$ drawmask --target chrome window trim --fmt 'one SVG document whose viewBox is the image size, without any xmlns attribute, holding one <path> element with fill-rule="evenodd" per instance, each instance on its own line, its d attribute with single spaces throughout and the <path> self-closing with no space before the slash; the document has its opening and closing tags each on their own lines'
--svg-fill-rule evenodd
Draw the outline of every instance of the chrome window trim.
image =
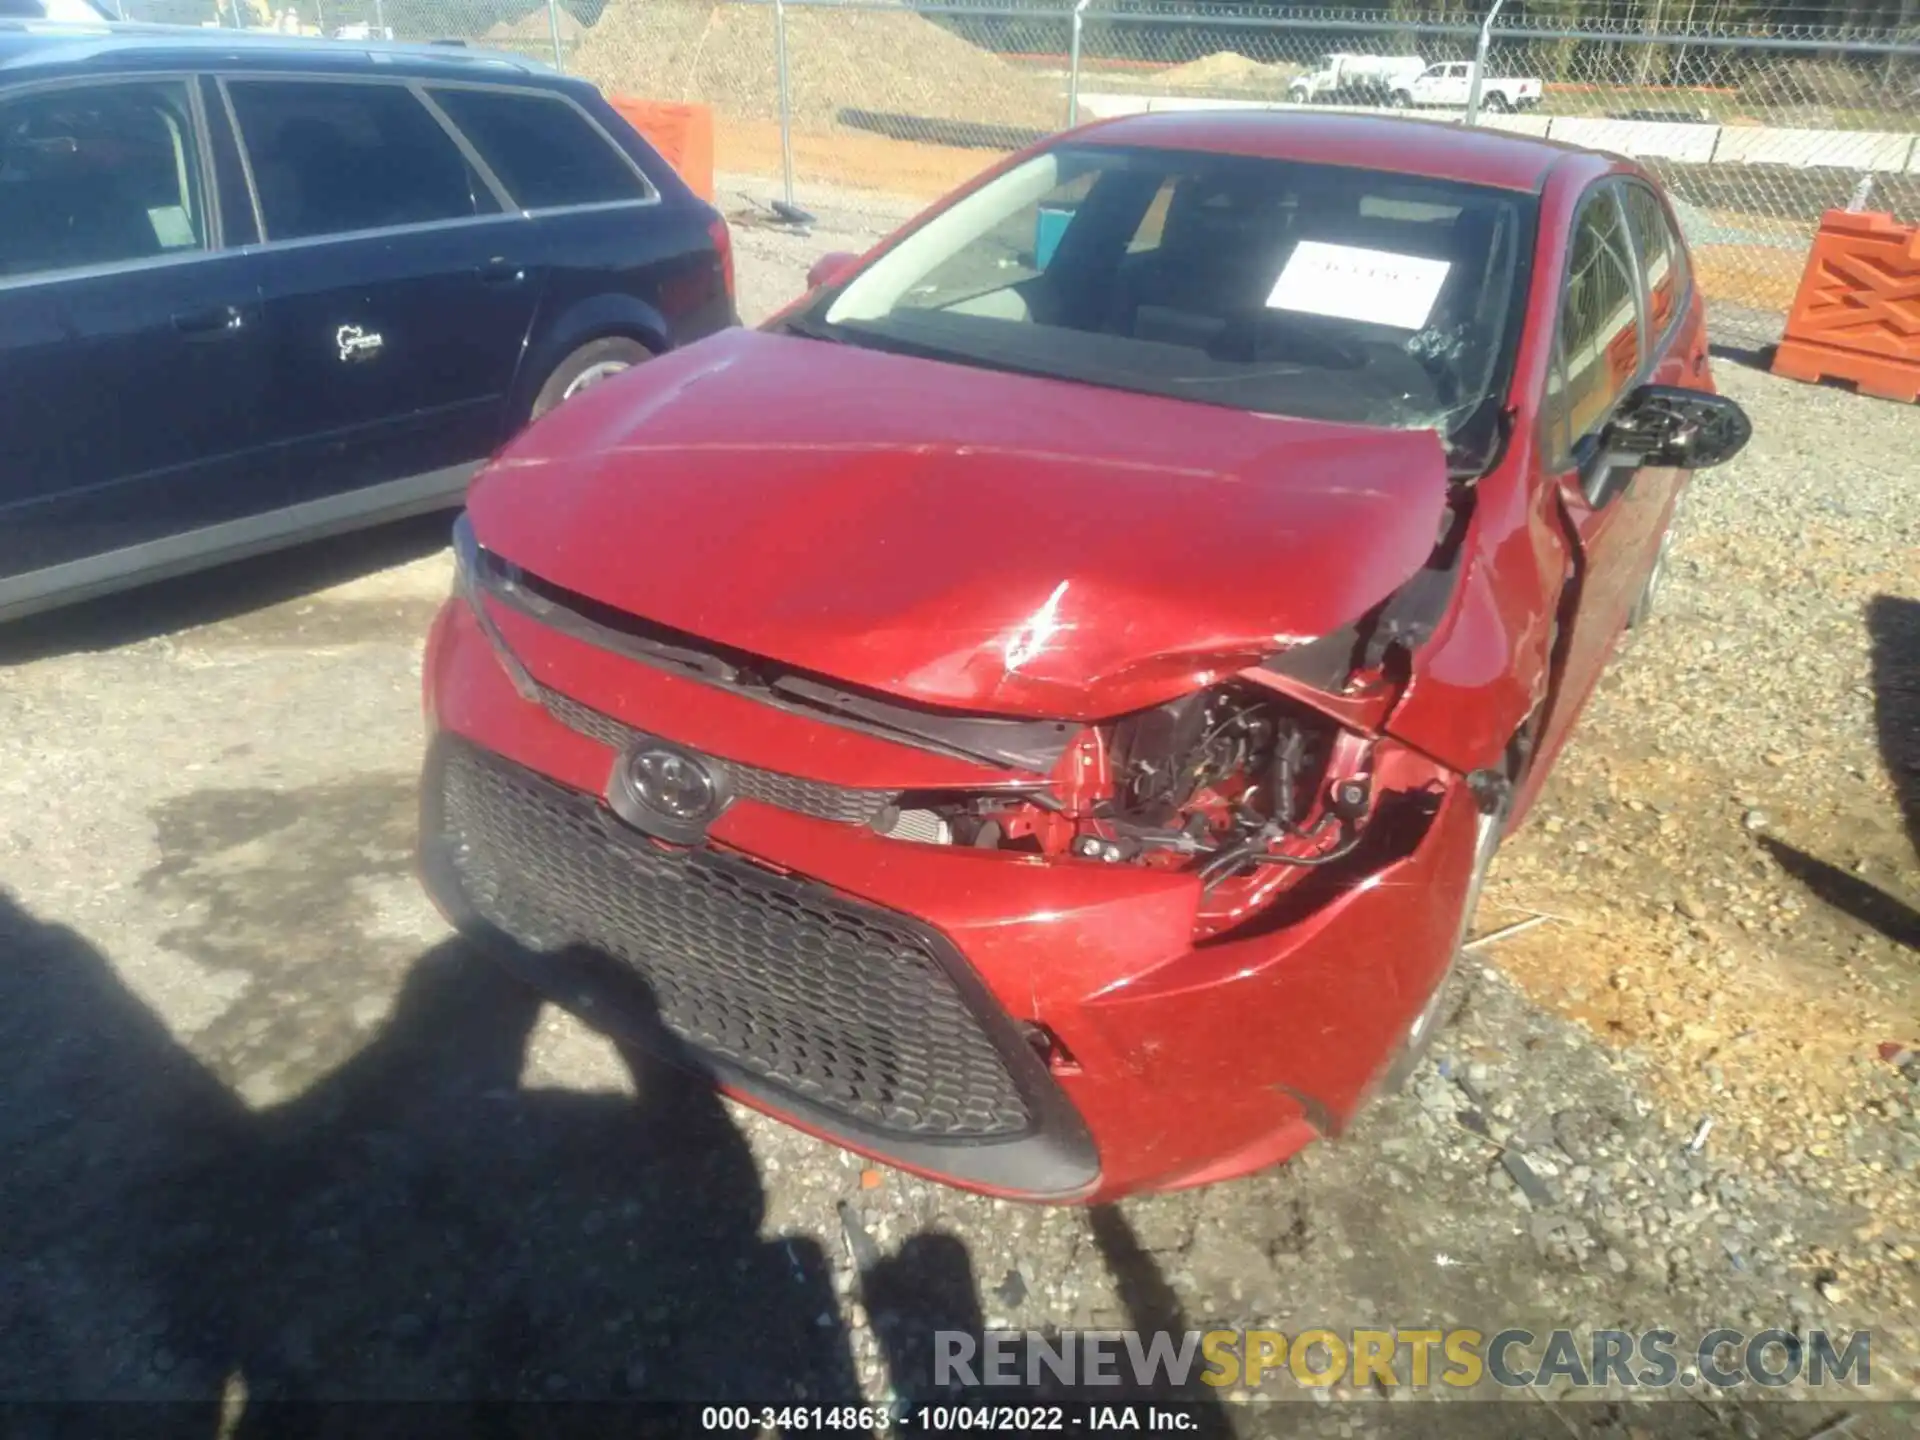
<svg viewBox="0 0 1920 1440">
<path fill-rule="evenodd" d="M 520 222 L 528 218 L 522 211 L 509 211 L 501 213 L 337 232 L 286 240 L 264 242 L 239 248 L 229 253 L 244 254 L 291 251 L 375 239 L 434 233 L 490 225 Z"/>
<path fill-rule="evenodd" d="M 463 134 L 431 96 L 424 85 L 415 83 L 409 87 L 417 99 L 451 140 L 490 192 L 503 213 L 524 212 L 524 207 L 518 206 L 501 181 L 469 138 Z"/>
<path fill-rule="evenodd" d="M 292 240 L 236 246 L 218 250 L 182 251 L 176 255 L 76 268 L 44 275 L 0 279 L 0 293 L 47 284 L 63 283 L 257 254 L 266 251 L 276 252 L 388 237 L 401 237 L 464 227 L 522 221 L 530 218 L 525 212 L 513 211 L 507 213 L 338 233 Z"/>
<path fill-rule="evenodd" d="M 590 202 L 575 205 L 543 207 L 519 212 L 531 218 L 541 218 L 622 210 L 651 208 L 660 204 L 660 197 L 656 194 L 647 198 L 636 198 L 625 200 Z"/>
<path fill-rule="evenodd" d="M 0 102 L 6 102 L 27 94 L 45 91 L 113 85 L 142 84 L 157 81 L 192 82 L 200 72 L 192 69 L 180 70 L 167 69 L 150 71 L 120 71 L 50 77 L 11 82 L 0 86 Z"/>
<path fill-rule="evenodd" d="M 264 243 L 267 235 L 262 207 L 247 145 L 236 112 L 222 76 L 215 75 L 210 77 L 220 97 L 240 164 L 243 183 L 247 192 L 254 223 L 255 245 Z"/>
<path fill-rule="evenodd" d="M 501 218 L 541 218 L 627 207 L 658 206 L 664 197 L 644 171 L 581 104 L 564 93 L 535 86 L 401 76 L 350 74 L 311 74 L 299 71 L 249 70 L 244 72 L 222 71 L 214 76 L 226 106 L 254 206 L 261 241 L 250 249 L 308 244 L 317 241 L 423 230 Z M 399 86 L 409 89 L 447 133 L 504 207 L 503 215 L 463 217 L 414 224 L 277 241 L 271 238 L 261 212 L 247 142 L 229 93 L 229 83 L 259 81 L 301 83 L 307 82 Z M 434 103 L 430 91 L 435 88 L 488 91 L 562 103 L 572 108 L 624 162 L 645 188 L 645 196 L 613 201 L 534 209 L 521 207 L 456 122 Z"/>
<path fill-rule="evenodd" d="M 233 250 L 213 250 L 204 249 L 136 260 L 98 264 L 52 272 L 12 277 L 0 277 L 0 294 L 83 281 L 112 276 L 172 268 L 177 266 L 219 260 L 240 252 Z"/>
<path fill-rule="evenodd" d="M 196 148 L 203 175 L 203 209 L 207 231 L 205 249 L 218 254 L 225 246 L 225 226 L 220 195 L 221 186 L 211 134 L 211 127 L 200 77 L 196 76 L 188 84 L 190 113 L 196 132 Z"/>
<path fill-rule="evenodd" d="M 151 256 L 12 276 L 0 276 L 0 294 L 78 280 L 205 261 L 229 253 L 217 247 L 213 221 L 218 200 L 207 192 L 217 188 L 205 118 L 199 104 L 197 71 L 167 71 L 123 72 L 32 80 L 0 88 L 0 105 L 31 94 L 108 86 L 176 82 L 186 90 L 188 116 L 196 131 L 194 153 L 202 168 L 203 233 L 200 246 Z"/>
<path fill-rule="evenodd" d="M 299 71 L 198 71 L 124 73 L 30 81 L 0 89 L 0 101 L 33 91 L 106 84 L 210 78 L 218 90 L 233 136 L 260 241 L 238 246 L 219 245 L 143 259 L 0 279 L 0 293 L 244 255 L 374 238 L 429 233 L 455 227 L 660 206 L 664 197 L 648 176 L 587 110 L 570 96 L 536 86 L 398 76 L 311 73 Z M 647 189 L 645 197 L 528 210 L 519 207 L 483 160 L 477 171 L 507 206 L 503 212 L 283 240 L 269 239 L 247 143 L 228 89 L 228 79 L 390 85 L 417 88 L 431 115 L 443 125 L 452 123 L 421 89 L 454 88 L 494 91 L 559 101 L 572 107 L 619 154 Z M 202 155 L 209 179 L 214 176 L 209 128 L 202 112 L 200 124 Z M 461 136 L 452 137 L 465 153 L 470 144 Z M 210 210 L 218 205 L 217 195 L 209 203 Z"/>
<path fill-rule="evenodd" d="M 254 208 L 260 241 L 246 250 L 296 246 L 375 235 L 406 233 L 522 215 L 487 167 L 480 163 L 460 136 L 449 132 L 445 119 L 420 90 L 416 78 L 407 76 L 261 71 L 222 71 L 215 74 L 235 135 Z M 249 141 L 239 120 L 231 93 L 231 84 L 257 82 L 272 84 L 333 84 L 347 86 L 374 86 L 406 90 L 453 143 L 469 164 L 478 164 L 477 172 L 503 210 L 500 214 L 481 216 L 456 216 L 404 225 L 375 227 L 354 231 L 339 231 L 275 241 L 265 221 L 251 160 Z"/>
</svg>

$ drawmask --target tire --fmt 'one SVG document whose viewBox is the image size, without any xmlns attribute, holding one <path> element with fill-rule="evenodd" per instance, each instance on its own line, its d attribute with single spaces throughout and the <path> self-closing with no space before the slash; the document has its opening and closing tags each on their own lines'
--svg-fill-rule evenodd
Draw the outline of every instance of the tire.
<svg viewBox="0 0 1920 1440">
<path fill-rule="evenodd" d="M 1496 811 L 1481 811 L 1477 818 L 1474 861 L 1465 893 L 1453 951 L 1444 972 L 1426 1003 L 1410 1025 L 1398 1051 L 1383 1074 L 1378 1087 L 1380 1094 L 1393 1094 L 1402 1091 L 1423 1062 L 1437 1033 L 1445 1027 L 1459 998 L 1462 947 L 1467 943 L 1485 880 L 1500 843 L 1510 811 L 1512 790 L 1508 790 Z"/>
<path fill-rule="evenodd" d="M 652 358 L 653 352 L 639 342 L 626 337 L 614 336 L 591 341 L 568 355 L 551 373 L 534 400 L 528 419 L 537 419 L 567 399 L 602 380 Z"/>
<path fill-rule="evenodd" d="M 1687 492 L 1683 489 L 1677 497 L 1667 526 L 1661 537 L 1652 566 L 1627 619 L 1626 627 L 1630 632 L 1642 628 L 1653 615 L 1668 572 L 1670 554 L 1685 506 Z"/>
<path fill-rule="evenodd" d="M 1401 109 L 1412 108 L 1412 97 L 1411 92 L 1404 90 L 1395 90 L 1391 97 L 1392 108 Z"/>
<path fill-rule="evenodd" d="M 1486 106 L 1491 112 L 1504 114 L 1511 112 L 1513 107 L 1505 94 L 1499 91 L 1492 91 L 1486 97 Z"/>
</svg>

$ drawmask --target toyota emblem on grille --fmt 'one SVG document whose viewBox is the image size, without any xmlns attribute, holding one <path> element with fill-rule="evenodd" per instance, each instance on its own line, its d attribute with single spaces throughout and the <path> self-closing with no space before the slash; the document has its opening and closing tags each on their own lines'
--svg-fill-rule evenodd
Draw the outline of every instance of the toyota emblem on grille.
<svg viewBox="0 0 1920 1440">
<path fill-rule="evenodd" d="M 630 824 L 659 838 L 690 844 L 701 838 L 707 826 L 724 808 L 729 797 L 722 769 L 687 751 L 651 740 L 628 750 L 616 763 L 609 788 L 609 800 L 616 813 Z"/>
<path fill-rule="evenodd" d="M 676 751 L 656 747 L 637 752 L 629 759 L 628 766 L 636 796 L 645 805 L 676 821 L 696 821 L 709 816 L 716 798 L 716 788 L 706 768 L 691 757 Z"/>
</svg>

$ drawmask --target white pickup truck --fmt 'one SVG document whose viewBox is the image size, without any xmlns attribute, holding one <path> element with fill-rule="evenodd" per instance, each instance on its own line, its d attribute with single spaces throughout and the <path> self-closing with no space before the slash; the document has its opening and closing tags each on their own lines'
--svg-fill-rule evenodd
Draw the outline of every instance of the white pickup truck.
<svg viewBox="0 0 1920 1440">
<path fill-rule="evenodd" d="M 1396 88 L 1403 88 L 1414 82 L 1428 67 L 1420 56 L 1390 56 L 1345 52 L 1320 55 L 1313 70 L 1295 77 L 1289 84 L 1288 99 L 1294 103 L 1386 104 Z"/>
<path fill-rule="evenodd" d="M 1468 103 L 1474 68 L 1473 62 L 1454 62 L 1433 63 L 1417 75 L 1391 88 L 1391 103 L 1397 107 L 1431 107 L 1464 108 Z M 1533 78 L 1484 78 L 1481 85 L 1481 105 L 1487 110 L 1498 113 L 1529 109 L 1540 104 L 1543 92 L 1543 81 Z"/>
</svg>

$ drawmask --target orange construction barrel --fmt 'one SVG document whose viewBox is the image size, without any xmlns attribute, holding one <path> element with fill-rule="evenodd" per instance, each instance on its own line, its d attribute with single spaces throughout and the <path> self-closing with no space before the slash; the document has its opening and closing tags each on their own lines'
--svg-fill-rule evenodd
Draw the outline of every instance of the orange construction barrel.
<svg viewBox="0 0 1920 1440">
<path fill-rule="evenodd" d="M 1897 224 L 1890 214 L 1828 210 L 1821 221 L 1788 321 L 1771 367 L 1775 374 L 1810 382 L 1832 379 L 1852 382 L 1862 393 L 1909 402 L 1920 400 L 1920 227 Z"/>
<path fill-rule="evenodd" d="M 711 203 L 715 200 L 712 109 L 702 105 L 648 101 L 633 97 L 611 96 L 610 103 L 661 155 L 697 195 Z"/>
</svg>

